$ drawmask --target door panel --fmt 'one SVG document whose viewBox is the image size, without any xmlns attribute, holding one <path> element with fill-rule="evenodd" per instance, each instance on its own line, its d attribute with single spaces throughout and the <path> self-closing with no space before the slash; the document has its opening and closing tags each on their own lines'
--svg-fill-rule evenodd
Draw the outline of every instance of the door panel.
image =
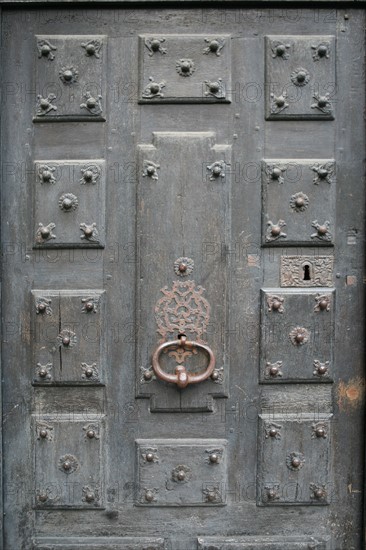
<svg viewBox="0 0 366 550">
<path fill-rule="evenodd" d="M 75 5 L 67 9 L 5 11 L 3 20 L 4 76 L 2 227 L 3 243 L 3 342 L 5 550 L 52 549 L 214 550 L 285 549 L 358 550 L 362 544 L 363 428 L 364 402 L 363 344 L 364 182 L 364 14 L 359 10 L 226 9 L 114 8 L 78 10 Z"/>
</svg>

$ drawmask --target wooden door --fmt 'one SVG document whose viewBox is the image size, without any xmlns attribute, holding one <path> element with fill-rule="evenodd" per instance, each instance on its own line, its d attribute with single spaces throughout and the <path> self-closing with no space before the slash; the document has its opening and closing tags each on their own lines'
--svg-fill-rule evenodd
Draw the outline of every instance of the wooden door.
<svg viewBox="0 0 366 550">
<path fill-rule="evenodd" d="M 3 151 L 2 228 L 3 250 L 4 540 L 5 550 L 119 550 L 360 550 L 362 543 L 363 431 L 364 379 L 363 375 L 364 149 L 364 13 L 360 10 L 308 9 L 124 8 L 80 9 L 73 7 L 3 11 Z"/>
</svg>

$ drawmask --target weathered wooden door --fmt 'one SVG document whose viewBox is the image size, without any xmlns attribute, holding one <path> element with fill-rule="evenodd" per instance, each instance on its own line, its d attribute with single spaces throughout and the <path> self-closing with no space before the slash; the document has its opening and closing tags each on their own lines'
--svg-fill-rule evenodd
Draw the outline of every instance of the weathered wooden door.
<svg viewBox="0 0 366 550">
<path fill-rule="evenodd" d="M 66 8 L 3 11 L 2 237 L 3 241 L 4 549 L 9 550 L 138 550 L 361 550 L 362 544 L 363 444 L 363 379 L 364 145 L 364 16 L 362 10 L 306 9 L 200 9 L 140 8 L 77 9 L 75 4 Z"/>
</svg>

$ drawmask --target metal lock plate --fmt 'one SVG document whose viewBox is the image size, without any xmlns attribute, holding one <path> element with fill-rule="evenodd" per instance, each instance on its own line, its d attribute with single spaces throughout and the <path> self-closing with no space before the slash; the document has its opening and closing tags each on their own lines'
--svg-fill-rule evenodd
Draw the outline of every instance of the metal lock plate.
<svg viewBox="0 0 366 550">
<path fill-rule="evenodd" d="M 105 165 L 103 160 L 86 160 L 68 161 L 40 160 L 35 162 L 35 168 L 33 221 L 34 247 L 58 248 L 73 247 L 103 247 L 105 236 Z"/>
<path fill-rule="evenodd" d="M 297 291 L 280 289 L 266 289 L 261 291 L 261 338 L 260 383 L 301 382 L 328 383 L 333 381 L 333 355 L 334 331 L 335 291 L 327 289 Z"/>
<path fill-rule="evenodd" d="M 75 36 L 63 35 L 36 35 L 35 44 L 37 56 L 35 61 L 36 69 L 37 97 L 34 120 L 35 122 L 72 120 L 79 121 L 105 121 L 106 81 L 106 71 L 107 37 L 103 35 L 79 35 Z"/>
<path fill-rule="evenodd" d="M 51 384 L 77 384 L 97 385 L 102 384 L 104 367 L 102 358 L 105 358 L 105 344 L 102 335 L 102 321 L 104 317 L 104 290 L 67 291 L 34 290 L 31 295 L 33 347 L 33 384 L 38 385 Z"/>
<path fill-rule="evenodd" d="M 325 505 L 330 503 L 333 487 L 330 482 L 329 468 L 331 439 L 330 426 L 331 415 L 306 415 L 302 413 L 288 414 L 284 417 L 271 414 L 259 416 L 259 434 L 257 504 L 263 506 L 270 506 L 291 504 Z"/>
<path fill-rule="evenodd" d="M 203 440 L 185 439 L 177 440 L 136 440 L 137 462 L 137 482 L 138 492 L 136 505 L 143 506 L 222 506 L 226 504 L 227 463 L 226 440 L 212 439 Z"/>
<path fill-rule="evenodd" d="M 214 102 L 227 103 L 231 101 L 231 68 L 230 35 L 143 35 L 139 36 L 140 60 L 140 80 L 139 103 L 152 103 L 171 102 L 178 103 L 199 103 Z"/>
<path fill-rule="evenodd" d="M 281 256 L 280 263 L 280 283 L 281 287 L 333 287 L 334 256 L 329 255 L 327 256 L 287 256 Z"/>
<path fill-rule="evenodd" d="M 270 120 L 293 119 L 333 119 L 336 101 L 335 66 L 335 36 L 286 36 L 276 35 L 265 37 L 266 61 L 266 118 Z"/>
<path fill-rule="evenodd" d="M 50 421 L 46 418 L 36 417 L 33 424 L 33 429 L 35 444 L 35 505 L 40 508 L 103 508 L 103 502 L 101 470 L 101 448 L 103 435 L 102 431 L 103 427 L 101 420 L 95 421 L 88 421 L 80 415 L 78 420 L 75 413 L 73 421 Z"/>
<path fill-rule="evenodd" d="M 262 243 L 267 246 L 282 246 L 298 244 L 313 246 L 326 246 L 333 245 L 336 227 L 335 212 L 336 184 L 336 169 L 334 159 L 318 159 L 314 160 L 294 159 L 265 159 L 262 165 L 262 199 L 263 203 L 262 220 Z"/>
</svg>

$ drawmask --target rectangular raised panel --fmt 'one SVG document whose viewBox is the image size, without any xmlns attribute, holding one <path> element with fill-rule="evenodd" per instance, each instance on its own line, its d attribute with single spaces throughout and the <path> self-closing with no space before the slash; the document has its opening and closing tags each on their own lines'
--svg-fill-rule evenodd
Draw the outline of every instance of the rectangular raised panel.
<svg viewBox="0 0 366 550">
<path fill-rule="evenodd" d="M 272 246 L 303 245 L 316 246 L 333 245 L 335 232 L 336 167 L 334 159 L 265 159 L 262 165 L 262 241 L 264 245 Z"/>
<path fill-rule="evenodd" d="M 276 536 L 250 536 L 244 537 L 238 536 L 226 537 L 203 537 L 198 539 L 198 550 L 211 550 L 215 547 L 215 550 L 309 550 L 310 548 L 314 550 L 325 550 L 326 547 L 324 542 L 319 541 L 312 537 L 304 537 L 282 536 L 274 535 Z"/>
<path fill-rule="evenodd" d="M 265 37 L 266 61 L 266 118 L 270 120 L 287 119 L 333 119 L 336 101 L 335 58 L 335 36 L 292 36 L 274 35 Z"/>
<path fill-rule="evenodd" d="M 139 36 L 140 58 L 140 82 L 139 103 L 150 103 L 173 102 L 180 103 L 202 103 L 211 102 L 227 103 L 231 101 L 231 70 L 230 35 L 203 35 L 178 34 L 174 35 L 143 35 Z"/>
<path fill-rule="evenodd" d="M 36 35 L 35 40 L 35 55 L 37 95 L 34 120 L 36 122 L 61 120 L 92 121 L 105 121 L 107 50 L 107 36 L 101 35 Z"/>
<path fill-rule="evenodd" d="M 231 146 L 216 143 L 216 134 L 212 132 L 153 132 L 152 144 L 141 144 L 139 148 L 139 169 L 140 175 L 137 192 L 137 234 L 139 245 L 139 255 L 137 284 L 138 304 L 137 363 L 136 384 L 138 397 L 152 397 L 150 407 L 153 412 L 173 411 L 213 411 L 213 397 L 226 395 L 229 365 L 226 346 L 220 330 L 209 331 L 209 326 L 221 327 L 227 318 L 227 266 L 211 251 L 216 244 L 226 242 L 230 233 L 230 180 Z M 167 384 L 151 376 L 151 357 L 155 349 L 165 340 L 175 340 L 182 331 L 189 340 L 204 341 L 209 345 L 216 357 L 217 378 L 190 385 L 181 392 L 175 384 Z M 208 366 L 207 354 L 199 350 L 197 354 L 187 353 L 184 359 L 184 366 L 189 370 L 203 371 Z M 161 366 L 172 373 L 183 358 L 171 353 L 161 355 Z M 181 272 L 179 267 L 182 262 L 186 267 L 186 271 Z M 175 309 L 180 302 L 181 310 Z"/>
<path fill-rule="evenodd" d="M 227 441 L 219 439 L 176 439 L 172 440 L 136 440 L 137 464 L 137 479 L 138 495 L 136 505 L 145 506 L 222 506 L 226 503 L 227 471 Z"/>
<path fill-rule="evenodd" d="M 74 420 L 63 420 L 45 417 L 34 417 L 33 432 L 35 452 L 35 478 L 36 482 L 35 495 L 35 505 L 40 508 L 99 508 L 103 506 L 103 484 L 101 476 L 101 452 L 103 436 L 103 423 L 99 415 L 98 420 L 89 420 L 81 415 L 74 415 Z"/>
<path fill-rule="evenodd" d="M 280 283 L 281 287 L 333 287 L 334 256 L 287 256 L 281 256 L 280 263 Z"/>
<path fill-rule="evenodd" d="M 261 383 L 312 382 L 320 383 L 333 381 L 333 354 L 334 330 L 335 292 L 329 289 L 309 290 L 286 290 L 278 289 L 265 289 L 261 291 L 261 338 L 260 379 Z"/>
<path fill-rule="evenodd" d="M 330 503 L 333 489 L 330 483 L 329 471 L 331 436 L 330 423 L 331 415 L 307 415 L 303 413 L 289 414 L 284 417 L 279 415 L 260 415 L 259 422 L 259 435 L 257 501 L 258 505 L 272 506 L 287 504 L 325 505 Z"/>
<path fill-rule="evenodd" d="M 88 550 L 164 550 L 166 547 L 163 538 L 151 537 L 81 537 L 60 537 L 56 538 L 50 537 L 39 537 L 34 542 L 34 550 L 78 550 L 84 548 Z"/>
<path fill-rule="evenodd" d="M 101 384 L 103 380 L 105 353 L 102 322 L 104 321 L 104 290 L 67 291 L 47 290 L 33 290 L 31 296 L 31 306 L 33 345 L 33 364 L 32 368 L 34 384 Z"/>
<path fill-rule="evenodd" d="M 36 160 L 32 185 L 34 200 L 32 229 L 34 237 L 33 243 L 35 247 L 59 248 L 74 247 L 103 247 L 105 238 L 105 164 L 103 160 L 62 160 Z"/>
</svg>

